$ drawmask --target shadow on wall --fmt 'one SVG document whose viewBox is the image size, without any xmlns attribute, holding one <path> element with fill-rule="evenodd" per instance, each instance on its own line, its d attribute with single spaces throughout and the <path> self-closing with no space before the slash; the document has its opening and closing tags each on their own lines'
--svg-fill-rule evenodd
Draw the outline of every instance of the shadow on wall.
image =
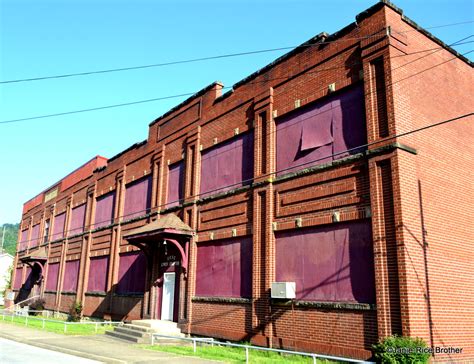
<svg viewBox="0 0 474 364">
<path fill-rule="evenodd" d="M 40 267 L 36 264 L 34 264 L 32 269 L 28 268 L 27 272 L 28 275 L 24 284 L 20 288 L 19 292 L 16 297 L 14 301 L 15 304 L 19 303 L 27 299 L 31 296 L 34 296 L 39 290 L 41 283 L 37 283 L 40 277 L 41 271 Z"/>
<path fill-rule="evenodd" d="M 146 259 L 144 253 L 133 252 L 129 253 L 121 254 L 119 262 L 119 275 L 117 284 L 113 285 L 112 289 L 105 293 L 105 297 L 99 293 L 95 292 L 86 293 L 86 300 L 93 302 L 94 298 L 100 301 L 92 313 L 87 313 L 94 317 L 106 318 L 110 318 L 114 320 L 123 320 L 138 319 L 143 309 L 143 298 L 146 285 L 145 282 L 147 278 Z M 133 313 L 134 309 L 138 311 L 138 317 Z M 140 307 L 136 308 L 138 304 Z"/>
</svg>

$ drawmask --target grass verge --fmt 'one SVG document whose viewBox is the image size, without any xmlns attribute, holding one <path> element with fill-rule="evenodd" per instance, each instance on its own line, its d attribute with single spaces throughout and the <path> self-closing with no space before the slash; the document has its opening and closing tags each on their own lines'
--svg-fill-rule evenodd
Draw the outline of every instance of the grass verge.
<svg viewBox="0 0 474 364">
<path fill-rule="evenodd" d="M 228 363 L 245 363 L 245 349 L 241 348 L 236 348 L 212 346 L 198 346 L 195 354 L 193 351 L 193 347 L 187 346 L 179 346 L 157 345 L 153 346 L 149 345 L 140 345 L 143 349 L 172 353 L 176 354 L 220 361 Z M 270 352 L 253 350 L 249 350 L 249 362 L 259 364 L 263 363 L 268 364 L 273 363 L 278 364 L 289 363 L 302 364 L 313 363 L 313 358 L 296 355 L 281 355 L 274 352 Z M 334 361 L 322 360 L 318 359 L 316 363 L 321 364 L 325 363 L 329 364 L 338 363 Z"/>
<path fill-rule="evenodd" d="M 4 316 L 4 321 L 2 315 L 0 317 L 1 322 L 24 326 L 31 328 L 67 335 L 92 335 L 96 334 L 96 326 L 93 324 L 83 324 L 79 323 L 71 324 L 59 322 L 44 321 L 44 328 L 43 325 L 43 320 L 40 318 L 14 316 L 12 321 L 12 316 Z M 97 334 L 103 334 L 106 330 L 110 330 L 114 327 L 111 325 L 98 325 L 97 330 Z M 66 324 L 66 330 L 64 329 Z"/>
</svg>

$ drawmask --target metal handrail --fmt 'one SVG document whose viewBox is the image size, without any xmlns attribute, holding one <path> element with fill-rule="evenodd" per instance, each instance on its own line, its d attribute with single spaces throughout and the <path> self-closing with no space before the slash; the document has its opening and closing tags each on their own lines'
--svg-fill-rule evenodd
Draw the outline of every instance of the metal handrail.
<svg viewBox="0 0 474 364">
<path fill-rule="evenodd" d="M 348 358 L 327 355 L 293 351 L 281 349 L 277 349 L 247 345 L 237 344 L 226 342 L 222 342 L 215 340 L 212 338 L 188 338 L 173 336 L 158 334 L 154 332 L 151 336 L 151 342 L 153 346 L 155 342 L 155 338 L 163 338 L 174 339 L 193 342 L 193 350 L 196 354 L 196 343 L 199 342 L 206 344 L 234 347 L 244 348 L 246 357 L 246 363 L 249 363 L 249 350 L 256 350 L 263 351 L 276 352 L 282 354 L 287 354 L 305 356 L 313 358 L 313 363 L 316 364 L 317 362 L 317 358 L 323 359 L 334 360 L 353 363 L 365 363 L 374 364 L 374 362 Z"/>
<path fill-rule="evenodd" d="M 5 309 L 6 310 L 11 310 L 11 311 L 15 310 L 22 304 L 30 300 L 35 299 L 41 297 L 40 295 L 35 295 L 13 305 Z"/>
</svg>

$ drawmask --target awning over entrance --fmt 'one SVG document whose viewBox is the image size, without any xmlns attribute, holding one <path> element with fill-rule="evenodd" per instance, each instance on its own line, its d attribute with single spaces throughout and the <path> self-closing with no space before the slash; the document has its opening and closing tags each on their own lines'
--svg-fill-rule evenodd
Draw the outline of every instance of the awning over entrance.
<svg viewBox="0 0 474 364">
<path fill-rule="evenodd" d="M 138 247 L 142 250 L 149 256 L 151 257 L 150 250 L 164 242 L 169 242 L 175 245 L 182 257 L 182 267 L 187 270 L 189 243 L 190 238 L 194 233 L 193 229 L 183 222 L 179 217 L 171 213 L 161 217 L 161 218 L 143 226 L 132 230 L 124 234 L 124 237 L 129 243 Z M 183 248 L 182 242 L 186 246 Z"/>
<path fill-rule="evenodd" d="M 145 237 L 154 236 L 162 234 L 174 234 L 181 235 L 192 236 L 194 232 L 193 229 L 183 222 L 179 217 L 174 214 L 167 214 L 159 219 L 152 222 L 139 228 L 132 230 L 124 235 L 124 238 L 128 240 L 132 240 Z"/>
<path fill-rule="evenodd" d="M 39 249 L 24 256 L 19 259 L 21 263 L 26 264 L 32 268 L 36 263 L 40 268 L 40 273 L 39 277 L 37 281 L 38 283 L 43 278 L 44 272 L 44 267 L 47 260 L 47 253 L 45 247 L 44 247 L 39 248 Z"/>
</svg>

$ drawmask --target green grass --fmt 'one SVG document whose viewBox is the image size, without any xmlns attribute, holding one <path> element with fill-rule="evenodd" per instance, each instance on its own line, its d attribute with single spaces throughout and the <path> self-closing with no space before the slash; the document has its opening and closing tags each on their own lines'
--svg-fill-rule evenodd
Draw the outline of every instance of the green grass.
<svg viewBox="0 0 474 364">
<path fill-rule="evenodd" d="M 197 347 L 196 353 L 193 352 L 193 346 L 177 346 L 157 345 L 153 346 L 149 345 L 141 345 L 141 347 L 145 349 L 166 352 L 188 356 L 193 356 L 206 359 L 211 359 L 229 363 L 245 363 L 245 349 L 241 348 L 221 347 L 205 345 Z M 275 364 L 290 363 L 302 364 L 313 363 L 313 358 L 296 355 L 281 355 L 277 353 L 271 352 L 253 350 L 249 350 L 249 363 L 275 363 Z M 335 363 L 337 362 L 318 359 L 317 363 Z"/>
<path fill-rule="evenodd" d="M 95 325 L 91 324 L 67 324 L 66 333 L 64 331 L 64 322 L 54 322 L 44 321 L 44 329 L 42 320 L 37 318 L 32 317 L 28 317 L 27 326 L 26 323 L 26 317 L 16 316 L 13 317 L 13 322 L 11 316 L 5 316 L 5 319 L 1 322 L 24 326 L 26 327 L 43 330 L 56 333 L 68 335 L 92 335 L 96 334 L 95 329 Z M 97 334 L 103 334 L 106 330 L 110 330 L 113 328 L 112 325 L 99 325 L 98 327 Z M 2 318 L 0 315 L 0 321 Z"/>
</svg>

